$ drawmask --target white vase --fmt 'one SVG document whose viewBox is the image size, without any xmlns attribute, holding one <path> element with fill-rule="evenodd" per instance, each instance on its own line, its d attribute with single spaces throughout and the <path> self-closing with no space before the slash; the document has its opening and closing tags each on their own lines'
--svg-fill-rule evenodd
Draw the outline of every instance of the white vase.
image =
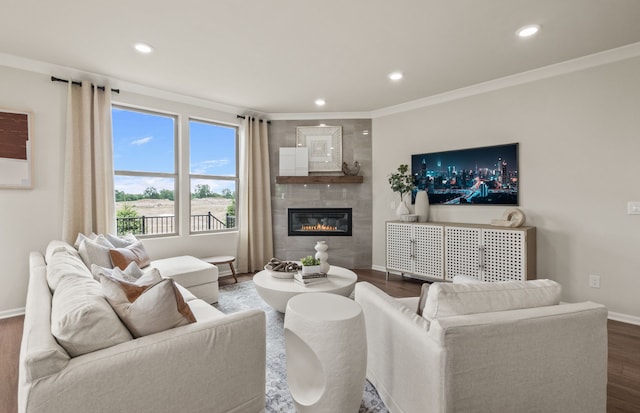
<svg viewBox="0 0 640 413">
<path fill-rule="evenodd" d="M 415 199 L 415 212 L 418 216 L 418 222 L 427 222 L 428 220 L 429 206 L 429 202 L 428 195 L 426 190 L 417 191 Z"/>
<path fill-rule="evenodd" d="M 314 248 L 316 251 L 315 258 L 320 260 L 320 273 L 328 273 L 330 266 L 328 262 L 328 254 L 326 251 L 328 250 L 328 246 L 325 241 L 318 241 Z"/>
<path fill-rule="evenodd" d="M 407 206 L 404 201 L 403 199 L 399 204 L 396 209 L 396 213 L 398 216 L 405 215 L 409 214 L 410 212 Z"/>
</svg>

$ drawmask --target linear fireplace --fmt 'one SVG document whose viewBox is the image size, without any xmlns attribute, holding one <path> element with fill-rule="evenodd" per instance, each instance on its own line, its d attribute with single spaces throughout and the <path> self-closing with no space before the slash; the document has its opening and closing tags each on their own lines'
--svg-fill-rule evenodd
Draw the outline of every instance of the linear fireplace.
<svg viewBox="0 0 640 413">
<path fill-rule="evenodd" d="M 352 208 L 288 208 L 288 236 L 316 236 L 320 235 L 343 236 L 352 236 Z"/>
</svg>

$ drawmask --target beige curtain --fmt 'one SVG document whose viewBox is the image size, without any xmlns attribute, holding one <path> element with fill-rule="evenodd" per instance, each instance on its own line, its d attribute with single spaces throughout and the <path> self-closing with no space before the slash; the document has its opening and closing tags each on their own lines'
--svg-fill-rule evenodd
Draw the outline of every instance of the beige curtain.
<svg viewBox="0 0 640 413">
<path fill-rule="evenodd" d="M 238 254 L 238 265 L 241 272 L 251 272 L 262 270 L 264 266 L 273 256 L 273 238 L 271 208 L 270 173 L 269 162 L 267 122 L 246 116 L 240 130 L 240 193 L 238 205 L 240 232 Z"/>
<path fill-rule="evenodd" d="M 85 80 L 80 88 L 69 83 L 68 90 L 63 199 L 63 218 L 62 239 L 72 243 L 79 233 L 103 233 L 115 231 L 115 214 L 112 151 L 111 120 L 111 90 L 107 85 L 102 91 Z"/>
</svg>

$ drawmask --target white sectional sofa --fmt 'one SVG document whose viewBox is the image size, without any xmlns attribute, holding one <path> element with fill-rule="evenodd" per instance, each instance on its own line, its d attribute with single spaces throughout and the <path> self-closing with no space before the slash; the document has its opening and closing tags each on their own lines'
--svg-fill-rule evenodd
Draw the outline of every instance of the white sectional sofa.
<svg viewBox="0 0 640 413">
<path fill-rule="evenodd" d="M 490 412 L 600 413 L 606 411 L 607 371 L 607 311 L 604 306 L 590 302 L 559 304 L 560 286 L 549 279 L 523 282 L 465 284 L 435 283 L 423 292 L 423 298 L 395 299 L 367 282 L 356 283 L 355 299 L 364 309 L 367 339 L 367 377 L 377 390 L 388 409 L 393 413 Z M 416 314 L 422 303 L 422 315 Z"/>
<path fill-rule="evenodd" d="M 226 315 L 180 286 L 176 286 L 193 315 L 195 322 L 136 338 L 132 337 L 104 298 L 100 296 L 100 283 L 96 281 L 73 247 L 59 241 L 47 250 L 48 263 L 40 252 L 31 252 L 29 283 L 20 356 L 18 405 L 20 413 L 117 412 L 262 412 L 265 406 L 266 321 L 264 311 L 252 310 Z M 58 332 L 62 323 L 66 329 L 65 340 L 57 340 L 52 331 Z M 52 293 L 50 285 L 54 275 L 56 287 Z M 74 323 L 84 327 L 74 330 Z M 70 346 L 66 339 L 77 342 Z"/>
</svg>

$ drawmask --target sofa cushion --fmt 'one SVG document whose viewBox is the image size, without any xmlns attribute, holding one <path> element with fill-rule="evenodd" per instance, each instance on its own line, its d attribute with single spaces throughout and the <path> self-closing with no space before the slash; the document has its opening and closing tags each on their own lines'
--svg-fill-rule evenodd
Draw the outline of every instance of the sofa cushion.
<svg viewBox="0 0 640 413">
<path fill-rule="evenodd" d="M 530 281 L 515 281 L 484 283 L 433 283 L 429 288 L 423 316 L 430 320 L 446 317 L 459 315 L 492 312 L 555 305 L 559 303 L 561 291 L 561 285 L 551 280 L 542 279 Z"/>
<path fill-rule="evenodd" d="M 112 244 L 102 235 L 99 235 L 93 240 L 86 238 L 81 241 L 78 250 L 80 256 L 88 269 L 93 264 L 106 268 L 113 268 L 109 252 L 110 249 L 114 248 Z"/>
<path fill-rule="evenodd" d="M 138 285 L 104 275 L 99 275 L 104 294 L 111 305 L 134 337 L 141 337 L 180 326 L 195 322 L 196 320 L 188 305 L 179 292 L 173 280 L 169 279 L 163 279 L 150 285 Z"/>
<path fill-rule="evenodd" d="M 104 297 L 99 283 L 90 276 L 80 276 L 68 275 L 61 278 L 53 295 L 51 314 L 51 332 L 61 346 L 73 357 L 118 344 L 126 341 L 132 338 L 128 331 Z"/>
<path fill-rule="evenodd" d="M 110 259 L 114 267 L 118 267 L 124 271 L 131 262 L 135 262 L 140 269 L 149 266 L 150 260 L 149 256 L 142 242 L 138 241 L 124 248 L 113 248 L 109 250 Z"/>
<path fill-rule="evenodd" d="M 69 244 L 63 241 L 57 240 L 51 240 L 48 245 L 45 252 L 45 261 L 48 263 L 52 256 L 59 253 L 69 254 L 80 258 L 79 254 L 75 248 Z"/>
<path fill-rule="evenodd" d="M 67 252 L 64 250 L 58 250 L 52 254 L 48 261 L 46 268 L 46 277 L 49 288 L 52 292 L 56 290 L 61 280 L 68 276 L 92 278 L 91 274 L 77 253 Z"/>
</svg>

